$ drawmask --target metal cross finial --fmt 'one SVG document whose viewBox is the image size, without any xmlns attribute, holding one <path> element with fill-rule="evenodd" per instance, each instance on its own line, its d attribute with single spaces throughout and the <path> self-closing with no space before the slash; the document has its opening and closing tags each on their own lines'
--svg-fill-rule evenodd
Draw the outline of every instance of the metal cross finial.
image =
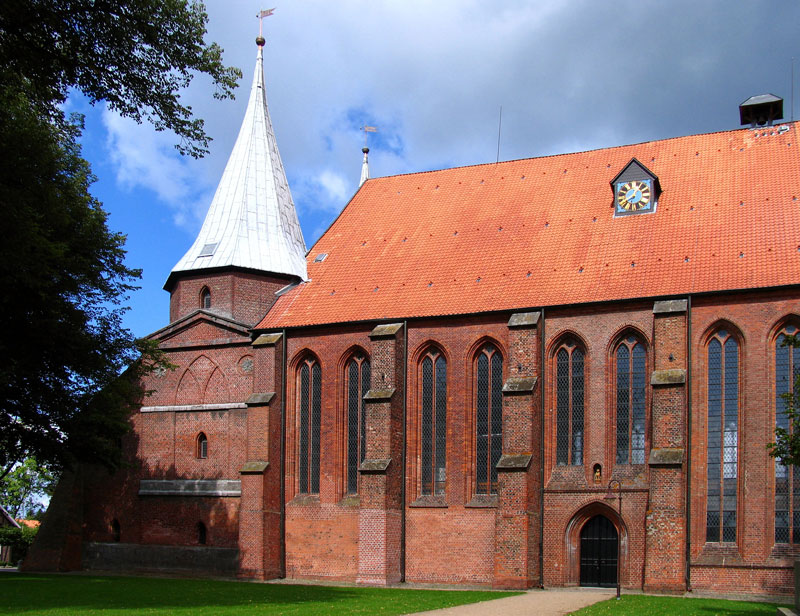
<svg viewBox="0 0 800 616">
<path fill-rule="evenodd" d="M 263 18 L 270 16 L 274 13 L 275 8 L 270 9 L 261 10 L 257 16 L 259 19 L 259 37 L 262 38 L 263 32 Z"/>
<path fill-rule="evenodd" d="M 364 147 L 367 147 L 367 133 L 372 132 L 376 132 L 379 130 L 375 127 L 369 126 L 361 126 L 361 130 L 364 131 Z"/>
</svg>

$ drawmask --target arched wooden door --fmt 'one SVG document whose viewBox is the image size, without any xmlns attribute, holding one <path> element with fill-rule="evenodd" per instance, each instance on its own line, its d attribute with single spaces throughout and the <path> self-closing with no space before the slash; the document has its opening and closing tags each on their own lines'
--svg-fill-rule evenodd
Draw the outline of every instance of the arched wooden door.
<svg viewBox="0 0 800 616">
<path fill-rule="evenodd" d="M 580 531 L 580 586 L 616 587 L 618 560 L 618 533 L 613 523 L 606 517 L 602 515 L 596 515 L 587 522 Z"/>
</svg>

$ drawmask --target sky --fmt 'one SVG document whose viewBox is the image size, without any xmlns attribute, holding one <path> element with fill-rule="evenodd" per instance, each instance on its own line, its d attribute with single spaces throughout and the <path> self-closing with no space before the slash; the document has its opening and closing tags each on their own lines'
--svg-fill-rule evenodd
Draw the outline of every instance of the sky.
<svg viewBox="0 0 800 616">
<path fill-rule="evenodd" d="M 366 124 L 379 130 L 369 135 L 371 177 L 496 162 L 506 160 L 552 155 L 739 128 L 738 105 L 752 95 L 771 93 L 784 98 L 784 119 L 800 118 L 800 0 L 695 1 L 501 0 L 402 0 L 300 0 L 264 5 L 248 0 L 207 0 L 208 36 L 224 48 L 224 62 L 244 71 L 235 100 L 215 101 L 210 80 L 199 75 L 181 96 L 204 121 L 212 141 L 210 154 L 200 160 L 180 156 L 174 148 L 176 137 L 117 116 L 100 104 L 92 108 L 76 95 L 68 103 L 69 110 L 86 114 L 82 150 L 98 179 L 91 189 L 110 214 L 109 228 L 127 235 L 127 265 L 142 269 L 141 289 L 132 293 L 124 323 L 136 336 L 144 336 L 169 324 L 169 296 L 162 288 L 172 268 L 189 248 L 199 230 L 235 140 L 245 109 L 256 60 L 259 9 L 277 7 L 264 22 L 264 67 L 269 110 L 306 243 L 309 250 L 358 189 Z"/>
</svg>

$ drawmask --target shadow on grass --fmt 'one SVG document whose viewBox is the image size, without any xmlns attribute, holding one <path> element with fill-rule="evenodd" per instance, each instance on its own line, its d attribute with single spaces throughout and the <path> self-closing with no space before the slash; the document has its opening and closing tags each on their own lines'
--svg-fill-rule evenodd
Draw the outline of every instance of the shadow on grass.
<svg viewBox="0 0 800 616">
<path fill-rule="evenodd" d="M 498 598 L 515 594 L 477 591 L 447 591 L 266 584 L 204 580 L 18 574 L 0 576 L 0 614 L 120 614 L 131 613 L 166 614 L 402 614 Z"/>
</svg>

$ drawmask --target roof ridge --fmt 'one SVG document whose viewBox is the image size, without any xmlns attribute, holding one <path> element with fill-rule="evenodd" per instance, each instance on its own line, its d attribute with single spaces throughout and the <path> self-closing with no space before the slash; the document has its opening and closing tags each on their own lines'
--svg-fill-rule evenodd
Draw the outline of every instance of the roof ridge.
<svg viewBox="0 0 800 616">
<path fill-rule="evenodd" d="M 705 137 L 722 134 L 751 130 L 761 130 L 768 127 L 740 127 L 740 128 L 674 136 L 661 139 L 655 139 L 611 146 L 551 154 L 510 159 L 502 161 L 471 164 L 395 174 L 370 178 L 373 182 L 387 179 L 412 176 L 482 167 L 495 166 L 518 162 L 534 160 L 553 159 L 564 157 L 604 151 L 609 151 L 655 143 L 661 143 L 696 137 Z M 791 120 L 774 125 L 770 128 L 793 124 L 798 124 L 800 120 Z"/>
</svg>

